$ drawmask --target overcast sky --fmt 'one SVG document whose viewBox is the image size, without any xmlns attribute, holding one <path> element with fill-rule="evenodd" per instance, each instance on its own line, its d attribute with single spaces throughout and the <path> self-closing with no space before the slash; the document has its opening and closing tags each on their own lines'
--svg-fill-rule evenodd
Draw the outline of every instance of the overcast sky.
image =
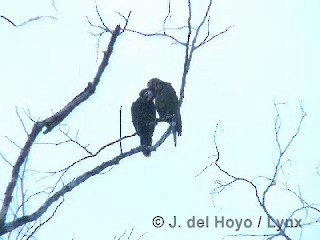
<svg viewBox="0 0 320 240">
<path fill-rule="evenodd" d="M 125 159 L 109 172 L 92 178 L 64 196 L 65 201 L 55 216 L 37 235 L 38 239 L 82 240 L 87 239 L 112 239 L 135 226 L 132 239 L 137 239 L 143 232 L 148 232 L 142 239 L 201 239 L 220 239 L 227 234 L 246 233 L 268 233 L 267 227 L 259 229 L 255 227 L 239 231 L 211 226 L 207 229 L 170 228 L 166 225 L 158 229 L 153 227 L 152 220 L 157 215 L 164 217 L 166 224 L 175 216 L 183 222 L 191 217 L 202 218 L 208 216 L 212 222 L 215 216 L 236 219 L 251 219 L 255 225 L 261 215 L 265 225 L 267 221 L 254 197 L 254 192 L 246 184 L 237 184 L 218 195 L 211 195 L 216 180 L 227 180 L 213 165 L 196 179 L 197 174 L 214 160 L 215 148 L 213 142 L 213 135 L 216 124 L 220 122 L 217 138 L 222 166 L 235 175 L 252 179 L 258 176 L 272 177 L 274 164 L 278 156 L 274 132 L 275 102 L 286 102 L 279 107 L 282 119 L 281 143 L 285 144 L 294 133 L 301 117 L 300 101 L 307 114 L 298 137 L 285 157 L 290 160 L 279 180 L 286 182 L 296 192 L 299 186 L 305 199 L 311 203 L 319 202 L 320 196 L 316 168 L 320 161 L 318 152 L 320 131 L 319 90 L 319 46 L 320 38 L 318 28 L 320 2 L 313 0 L 253 1 L 220 0 L 213 3 L 211 14 L 211 33 L 216 34 L 228 27 L 234 25 L 229 31 L 195 52 L 185 90 L 185 98 L 181 110 L 184 132 L 175 149 L 171 135 L 166 141 L 150 158 L 145 158 L 141 153 Z M 19 154 L 19 149 L 4 137 L 7 136 L 21 146 L 27 138 L 15 112 L 17 106 L 29 131 L 32 125 L 23 111 L 29 111 L 34 119 L 44 119 L 60 109 L 84 88 L 94 77 L 110 37 L 107 33 L 101 40 L 97 50 L 97 38 L 89 34 L 98 30 L 89 26 L 86 16 L 94 23 L 100 24 L 96 14 L 94 1 L 55 1 L 56 10 L 49 1 L 38 0 L 20 1 L 0 1 L 0 13 L 19 23 L 38 15 L 53 16 L 58 20 L 43 19 L 16 29 L 4 20 L 0 20 L 0 77 L 2 85 L 0 100 L 1 121 L 0 126 L 0 152 L 13 163 Z M 183 68 L 184 48 L 165 38 L 147 38 L 127 33 L 118 38 L 108 66 L 101 79 L 101 83 L 93 97 L 80 106 L 63 122 L 73 136 L 79 129 L 79 141 L 90 146 L 92 151 L 119 138 L 119 110 L 122 105 L 122 130 L 124 135 L 132 134 L 135 130 L 131 123 L 130 106 L 150 78 L 156 77 L 171 83 L 179 93 Z M 167 13 L 167 0 L 97 1 L 102 16 L 108 26 L 114 28 L 117 23 L 124 24 L 116 11 L 126 15 L 132 10 L 129 28 L 147 32 L 155 32 L 162 28 L 163 20 Z M 79 147 L 66 144 L 61 146 L 36 145 L 32 148 L 27 168 L 43 172 L 59 170 L 86 155 Z M 298 201 L 286 192 L 275 190 L 271 192 L 268 205 L 277 218 L 287 218 L 290 211 L 299 205 Z M 64 179 L 65 183 L 84 172 L 119 154 L 119 145 L 114 145 L 97 157 L 72 169 Z M 167 26 L 176 27 L 187 24 L 187 0 L 172 0 L 172 16 Z M 49 179 L 38 181 L 44 175 L 27 173 L 28 192 L 36 192 L 45 184 L 51 184 Z M 1 200 L 12 169 L 0 159 L 0 196 Z M 193 24 L 197 25 L 207 5 L 207 1 L 193 1 Z M 38 143 L 59 142 L 64 138 L 57 129 L 49 135 L 40 135 Z M 305 228 L 302 239 L 314 239 L 320 235 L 320 229 L 318 225 Z M 140 143 L 136 137 L 123 141 L 123 147 L 126 152 Z M 153 135 L 156 142 L 167 127 L 167 123 L 159 123 Z M 32 213 L 43 199 L 39 198 L 28 205 L 27 210 Z M 290 233 L 295 240 L 300 232 L 294 228 Z M 183 41 L 185 37 L 181 32 L 178 36 Z"/>
</svg>

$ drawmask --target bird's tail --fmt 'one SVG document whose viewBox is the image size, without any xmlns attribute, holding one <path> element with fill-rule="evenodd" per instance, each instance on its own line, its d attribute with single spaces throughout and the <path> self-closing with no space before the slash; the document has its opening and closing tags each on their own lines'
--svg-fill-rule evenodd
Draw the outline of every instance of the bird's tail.
<svg viewBox="0 0 320 240">
<path fill-rule="evenodd" d="M 169 124 L 171 125 L 171 130 L 173 137 L 175 148 L 177 144 L 177 139 L 176 135 L 177 137 L 176 123 L 177 122 L 173 121 Z"/>
<path fill-rule="evenodd" d="M 178 136 L 181 136 L 182 134 L 182 123 L 180 111 L 177 113 L 176 120 L 176 130 L 178 134 Z"/>
<path fill-rule="evenodd" d="M 153 145 L 152 144 L 152 136 L 140 136 L 140 145 L 145 147 Z M 144 156 L 149 157 L 151 156 L 151 151 L 148 149 L 143 149 L 142 152 Z"/>
<path fill-rule="evenodd" d="M 177 144 L 177 133 L 179 137 L 180 136 L 182 135 L 182 124 L 180 112 L 178 112 L 174 117 L 172 122 L 171 123 L 171 129 L 173 137 L 175 148 Z"/>
<path fill-rule="evenodd" d="M 151 154 L 150 150 L 146 149 L 144 150 L 142 150 L 143 155 L 146 157 L 150 157 L 151 155 Z"/>
</svg>

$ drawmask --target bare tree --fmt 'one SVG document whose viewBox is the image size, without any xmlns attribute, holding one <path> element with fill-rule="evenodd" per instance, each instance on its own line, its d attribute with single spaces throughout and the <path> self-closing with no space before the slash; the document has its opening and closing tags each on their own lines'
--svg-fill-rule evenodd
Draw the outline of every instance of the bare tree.
<svg viewBox="0 0 320 240">
<path fill-rule="evenodd" d="M 29 239 L 46 223 L 53 217 L 59 207 L 63 203 L 65 194 L 72 191 L 83 182 L 111 167 L 116 166 L 121 160 L 141 152 L 144 148 L 139 146 L 128 151 L 124 151 L 108 160 L 81 174 L 72 180 L 65 183 L 62 178 L 68 171 L 80 162 L 98 156 L 101 152 L 105 151 L 107 147 L 124 140 L 135 135 L 135 133 L 128 135 L 99 147 L 97 151 L 93 152 L 85 145 L 78 140 L 78 136 L 72 137 L 68 132 L 63 130 L 62 123 L 73 111 L 77 109 L 94 94 L 99 85 L 101 77 L 108 65 L 118 37 L 121 34 L 138 34 L 147 37 L 160 37 L 167 38 L 185 49 L 179 101 L 180 108 L 186 95 L 184 91 L 193 56 L 196 50 L 203 46 L 230 29 L 230 26 L 223 31 L 216 34 L 211 34 L 210 29 L 210 12 L 212 5 L 212 0 L 209 1 L 207 8 L 200 23 L 194 27 L 192 15 L 192 9 L 191 0 L 186 1 L 188 9 L 188 18 L 185 25 L 178 28 L 170 28 L 171 31 L 178 33 L 182 30 L 188 30 L 183 39 L 179 39 L 173 34 L 168 34 L 167 19 L 171 14 L 170 3 L 169 4 L 168 15 L 164 18 L 163 29 L 155 33 L 144 33 L 128 28 L 131 12 L 126 17 L 122 15 L 124 22 L 123 27 L 119 24 L 113 29 L 107 25 L 101 16 L 97 6 L 96 11 L 100 24 L 94 24 L 88 19 L 89 24 L 101 31 L 96 35 L 100 38 L 104 34 L 112 34 L 97 72 L 92 81 L 76 96 L 60 110 L 48 118 L 41 120 L 34 120 L 30 113 L 26 113 L 33 124 L 31 131 L 28 131 L 18 112 L 17 113 L 27 135 L 27 140 L 20 149 L 20 154 L 13 165 L 2 155 L 3 160 L 9 163 L 12 168 L 12 174 L 8 182 L 4 195 L 0 212 L 0 236 L 7 234 L 11 234 L 13 230 L 17 231 L 18 235 L 17 239 Z M 59 175 L 57 182 L 52 186 L 47 189 L 27 195 L 24 190 L 24 173 L 27 166 L 27 161 L 34 145 L 37 144 L 37 139 L 41 134 L 48 135 L 58 127 L 63 136 L 67 140 L 52 144 L 59 145 L 67 143 L 72 143 L 84 150 L 87 155 L 59 171 L 49 173 L 49 175 Z M 47 197 L 43 204 L 39 206 L 34 212 L 29 212 L 25 210 L 25 206 L 30 202 L 33 197 L 44 193 Z M 152 147 L 148 147 L 151 151 L 156 151 L 172 132 L 170 126 Z M 48 212 L 50 207 L 54 207 L 49 216 L 45 221 L 40 218 Z M 22 191 L 21 199 L 15 199 L 15 191 Z M 12 201 L 20 202 L 16 209 L 12 209 Z M 205 37 L 200 39 L 200 31 L 206 31 Z M 5 17 L 1 17 L 16 26 L 12 21 Z"/>
<path fill-rule="evenodd" d="M 303 108 L 302 103 L 300 103 L 301 116 L 295 132 L 291 136 L 291 137 L 285 144 L 281 143 L 280 134 L 282 127 L 281 117 L 279 109 L 279 106 L 286 104 L 284 103 L 275 103 L 274 106 L 276 112 L 274 122 L 275 141 L 278 155 L 275 164 L 273 174 L 270 176 L 258 176 L 253 179 L 237 176 L 237 174 L 226 169 L 221 165 L 222 161 L 217 141 L 217 134 L 220 124 L 217 124 L 214 132 L 215 161 L 201 171 L 196 177 L 200 175 L 211 166 L 215 166 L 222 174 L 222 178 L 215 181 L 216 186 L 212 192 L 213 196 L 217 197 L 217 194 L 221 194 L 225 190 L 239 183 L 250 187 L 253 191 L 254 196 L 265 216 L 260 216 L 258 223 L 258 228 L 262 228 L 264 233 L 261 234 L 245 233 L 234 234 L 225 236 L 223 239 L 231 237 L 259 237 L 270 240 L 280 236 L 288 240 L 297 239 L 292 237 L 292 229 L 298 229 L 300 232 L 300 239 L 302 239 L 302 230 L 307 226 L 320 223 L 319 212 L 320 214 L 319 203 L 310 203 L 304 198 L 299 186 L 297 191 L 290 189 L 287 182 L 281 181 L 281 176 L 283 176 L 285 171 L 285 166 L 291 161 L 286 156 L 293 143 L 299 134 L 304 120 L 307 115 Z M 281 221 L 277 218 L 277 214 L 270 209 L 270 206 L 276 206 L 281 207 L 269 197 L 270 193 L 276 189 L 290 193 L 292 200 L 296 200 L 300 203 L 300 207 L 295 208 L 290 212 Z M 267 234 L 265 228 L 260 226 L 263 220 L 268 222 Z M 256 179 L 262 179 L 264 184 L 258 184 Z"/>
</svg>

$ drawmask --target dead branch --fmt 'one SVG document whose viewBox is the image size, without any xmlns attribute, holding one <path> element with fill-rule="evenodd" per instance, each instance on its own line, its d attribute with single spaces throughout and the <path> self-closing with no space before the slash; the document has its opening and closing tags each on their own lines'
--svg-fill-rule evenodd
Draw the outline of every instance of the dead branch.
<svg viewBox="0 0 320 240">
<path fill-rule="evenodd" d="M 50 132 L 53 128 L 63 121 L 65 117 L 66 117 L 79 105 L 83 102 L 87 100 L 95 91 L 100 81 L 101 76 L 109 62 L 109 59 L 112 53 L 114 44 L 115 44 L 116 39 L 120 32 L 120 27 L 121 26 L 117 25 L 116 29 L 113 31 L 108 48 L 106 52 L 104 52 L 104 56 L 97 73 L 93 81 L 88 83 L 88 86 L 78 95 L 62 109 L 58 112 L 52 116 L 45 120 L 41 122 L 47 129 L 43 133 L 46 134 Z"/>
<path fill-rule="evenodd" d="M 20 27 L 25 25 L 31 22 L 41 20 L 39 19 L 48 18 L 55 20 L 56 20 L 58 19 L 52 16 L 37 16 L 29 19 L 19 24 L 15 24 L 13 21 L 8 18 L 4 16 L 0 15 L 0 18 L 2 18 L 8 22 L 15 27 Z"/>
<path fill-rule="evenodd" d="M 220 158 L 220 155 L 218 147 L 216 140 L 217 131 L 218 129 L 219 123 L 219 121 L 216 125 L 214 133 L 214 143 L 216 150 L 216 155 L 215 153 L 216 158 L 215 161 L 214 161 L 210 164 L 207 166 L 194 177 L 197 177 L 199 176 L 204 172 L 210 167 L 214 164 L 218 162 Z"/>
<path fill-rule="evenodd" d="M 23 148 L 21 149 L 20 154 L 13 168 L 12 172 L 12 176 L 6 190 L 3 203 L 0 212 L 0 232 L 2 232 L 2 227 L 5 223 L 8 210 L 13 197 L 12 196 L 13 191 L 16 186 L 21 166 L 22 166 L 26 159 L 29 154 L 31 148 L 37 137 L 44 127 L 48 128 L 44 131 L 44 135 L 48 133 L 52 130 L 59 124 L 79 105 L 85 101 L 94 93 L 96 88 L 100 81 L 100 78 L 104 70 L 108 64 L 110 56 L 111 56 L 115 42 L 120 31 L 120 26 L 118 25 L 113 32 L 106 52 L 104 52 L 104 57 L 100 65 L 97 73 L 93 81 L 89 83 L 87 87 L 61 110 L 52 116 L 42 121 L 38 121 L 34 123 L 33 127 Z"/>
<path fill-rule="evenodd" d="M 0 152 L 0 155 L 1 157 L 9 166 L 14 167 L 12 163 Z"/>
<path fill-rule="evenodd" d="M 195 49 L 196 49 L 202 46 L 211 41 L 217 37 L 218 37 L 223 34 L 227 32 L 228 30 L 235 26 L 233 24 L 232 26 L 228 26 L 225 30 L 218 33 L 219 34 L 212 35 L 214 36 L 208 37 L 210 36 L 210 32 L 208 29 L 208 33 L 207 35 L 201 43 L 196 46 L 195 45 Z"/>
<path fill-rule="evenodd" d="M 120 123 L 119 124 L 120 128 L 119 129 L 120 139 L 122 138 L 122 105 L 120 108 L 119 115 L 119 119 Z M 123 153 L 122 147 L 122 143 L 121 140 L 119 141 L 120 149 L 120 153 Z"/>
<path fill-rule="evenodd" d="M 62 199 L 62 201 L 57 205 L 55 209 L 52 213 L 45 221 L 40 223 L 33 231 L 28 237 L 26 240 L 27 240 L 31 239 L 34 235 L 40 228 L 51 220 L 54 216 L 58 210 L 60 206 L 64 203 L 64 199 Z"/>
<path fill-rule="evenodd" d="M 11 25 L 16 26 L 16 24 L 8 18 L 4 16 L 0 15 L 1 19 L 2 18 L 11 24 Z"/>
<path fill-rule="evenodd" d="M 171 1 L 169 0 L 168 3 L 168 13 L 163 22 L 163 32 L 165 35 L 165 26 L 167 21 L 171 19 Z"/>
<path fill-rule="evenodd" d="M 77 177 L 73 180 L 64 186 L 45 201 L 44 204 L 33 213 L 19 218 L 12 222 L 5 223 L 0 229 L 0 236 L 13 230 L 27 223 L 32 222 L 36 220 L 42 216 L 53 203 L 57 201 L 67 193 L 71 191 L 76 187 L 90 178 L 100 173 L 108 167 L 118 165 L 121 160 L 132 155 L 142 151 L 144 148 L 139 146 L 135 148 L 121 154 L 108 161 L 105 162 L 89 171 L 88 171 L 81 175 Z M 155 145 L 148 148 L 152 151 L 155 151 L 165 140 L 169 135 L 171 131 L 166 131 L 165 133 Z"/>
<path fill-rule="evenodd" d="M 146 33 L 132 29 L 128 29 L 127 27 L 126 31 L 129 32 L 133 33 L 146 37 L 163 37 L 170 38 L 174 43 L 179 44 L 184 46 L 185 44 L 185 43 L 179 40 L 175 37 L 171 35 L 161 32 L 163 31 L 159 32 L 151 33 Z"/>
<path fill-rule="evenodd" d="M 127 232 L 127 230 L 123 230 L 125 231 L 118 237 L 116 236 L 115 235 L 113 239 L 116 240 L 120 240 L 124 237 L 125 237 L 125 236 Z M 128 237 L 125 238 L 127 239 L 128 240 L 132 239 L 132 237 L 135 227 L 132 227 L 132 228 L 128 236 Z M 147 234 L 147 232 L 143 233 L 143 234 L 139 236 L 138 240 L 140 240 L 143 236 Z"/>
<path fill-rule="evenodd" d="M 28 132 L 24 123 L 21 117 L 17 107 L 14 109 L 16 109 L 16 113 L 22 126 L 24 131 L 26 134 L 27 136 L 28 134 Z"/>
<path fill-rule="evenodd" d="M 78 138 L 79 130 L 78 130 L 76 134 L 76 138 L 74 139 L 67 133 L 69 132 L 66 132 L 59 128 L 60 132 L 62 132 L 67 139 L 67 140 L 63 142 L 57 143 L 54 145 L 58 145 L 69 142 L 75 143 L 77 145 L 87 153 L 90 155 L 94 155 L 93 154 L 88 148 L 89 144 L 88 145 L 84 145 L 79 142 Z"/>
<path fill-rule="evenodd" d="M 121 32 L 122 33 L 125 31 L 128 25 L 129 21 L 132 11 L 130 11 L 127 17 L 126 17 L 120 13 L 119 12 L 115 12 L 125 20 L 125 24 Z"/>
<path fill-rule="evenodd" d="M 250 186 L 251 186 L 255 193 L 255 197 L 263 211 L 267 216 L 273 223 L 278 231 L 277 233 L 257 235 L 253 234 L 243 234 L 229 235 L 225 237 L 244 236 L 251 237 L 255 236 L 259 236 L 268 237 L 268 239 L 272 239 L 277 236 L 281 236 L 288 240 L 292 239 L 287 235 L 285 226 L 281 226 L 270 212 L 267 206 L 266 197 L 272 187 L 277 185 L 277 177 L 282 167 L 281 166 L 287 162 L 282 159 L 284 155 L 292 144 L 296 137 L 299 135 L 303 121 L 306 115 L 306 113 L 300 104 L 301 113 L 301 117 L 296 130 L 291 137 L 291 139 L 286 143 L 284 148 L 282 148 L 279 138 L 279 134 L 281 127 L 281 123 L 280 114 L 278 110 L 278 104 L 274 104 L 276 112 L 274 125 L 275 137 L 278 148 L 278 154 L 279 154 L 275 168 L 275 169 L 271 178 L 265 177 L 263 178 L 270 182 L 262 192 L 262 194 L 259 193 L 258 186 L 254 184 L 254 182 L 245 178 L 235 176 L 228 171 L 222 168 L 219 164 L 219 158 L 220 154 L 216 140 L 216 130 L 214 133 L 214 142 L 216 150 L 216 156 L 218 156 L 215 162 L 216 167 L 229 178 L 231 178 L 231 181 L 224 182 L 216 180 L 217 187 L 213 190 L 213 194 L 221 193 L 225 188 L 231 186 L 237 182 L 244 182 Z M 291 212 L 290 217 L 291 217 L 299 211 L 311 209 L 317 212 L 320 212 L 313 204 L 308 204 L 302 197 L 300 193 L 298 194 L 288 189 L 284 189 L 295 195 L 299 199 L 302 204 L 302 207 L 298 208 Z M 199 175 L 209 167 L 207 167 L 202 171 L 197 175 Z M 319 219 L 312 222 L 312 223 L 319 222 Z"/>
<path fill-rule="evenodd" d="M 119 155 L 115 157 L 109 161 L 105 162 L 89 171 L 81 175 L 70 182 L 64 186 L 45 201 L 45 202 L 38 210 L 33 213 L 29 215 L 25 216 L 19 218 L 14 221 L 4 224 L 0 230 L 0 236 L 13 230 L 21 226 L 34 221 L 41 217 L 53 203 L 57 201 L 67 193 L 71 191 L 76 187 L 87 180 L 91 177 L 96 175 L 100 173 L 105 169 L 112 166 L 119 164 L 120 160 L 142 151 L 145 148 L 140 146 L 130 150 Z M 170 135 L 171 129 L 169 128 L 154 146 L 148 147 L 151 151 L 155 151 L 166 139 Z M 104 149 L 99 149 L 98 154 Z"/>
<path fill-rule="evenodd" d="M 191 1 L 188 0 L 188 14 L 187 25 L 176 29 L 176 30 L 187 28 L 188 32 L 185 42 L 179 40 L 173 36 L 159 32 L 150 34 L 128 29 L 127 27 L 130 15 L 125 19 L 125 27 L 121 29 L 119 24 L 113 32 L 104 22 L 96 4 L 96 11 L 102 26 L 93 25 L 88 19 L 90 25 L 98 28 L 103 31 L 98 35 L 101 36 L 106 32 L 113 33 L 107 50 L 104 54 L 104 56 L 97 73 L 93 81 L 88 83 L 86 88 L 63 108 L 58 112 L 50 117 L 42 121 L 35 121 L 31 132 L 28 136 L 28 139 L 21 151 L 18 159 L 13 169 L 12 177 L 6 191 L 4 201 L 0 213 L 0 236 L 17 228 L 37 220 L 57 201 L 78 186 L 93 176 L 99 174 L 107 168 L 118 164 L 121 160 L 134 154 L 138 153 L 147 148 L 152 152 L 156 150 L 167 138 L 171 132 L 171 127 L 168 128 L 154 145 L 149 147 L 137 147 L 122 153 L 77 177 L 67 184 L 62 186 L 60 190 L 54 192 L 56 185 L 50 193 L 51 196 L 35 211 L 29 215 L 25 215 L 10 222 L 6 222 L 6 217 L 10 203 L 12 200 L 12 193 L 16 185 L 19 171 L 27 156 L 39 133 L 46 127 L 44 134 L 47 134 L 63 121 L 75 108 L 90 97 L 95 91 L 104 70 L 108 63 L 115 41 L 121 30 L 136 33 L 145 36 L 160 36 L 169 38 L 176 43 L 185 47 L 184 63 L 180 90 L 179 103 L 179 108 L 182 105 L 187 76 L 190 68 L 193 54 L 197 48 L 196 44 L 199 33 L 203 26 L 203 24 L 209 16 L 208 14 L 211 8 L 212 0 L 209 3 L 203 19 L 197 28 L 192 27 L 192 14 Z M 91 157 L 96 156 L 107 147 L 129 137 L 136 135 L 136 133 L 123 137 L 113 142 L 103 146 L 94 154 L 86 156 L 63 170 L 66 171 L 77 163 Z M 205 40 L 207 42 L 208 36 Z"/>
<path fill-rule="evenodd" d="M 280 114 L 278 108 L 278 104 L 274 102 L 274 106 L 276 111 L 276 116 L 274 125 L 276 142 L 278 147 L 279 155 L 275 168 L 275 170 L 270 182 L 266 189 L 264 190 L 262 198 L 263 202 L 264 205 L 265 203 L 266 196 L 269 191 L 270 188 L 276 184 L 276 180 L 279 172 L 280 166 L 282 162 L 283 156 L 287 151 L 288 149 L 292 144 L 292 143 L 297 136 L 299 134 L 302 123 L 306 115 L 306 113 L 301 104 L 300 106 L 302 117 L 301 115 L 300 121 L 296 130 L 296 131 L 286 145 L 282 151 L 282 149 L 279 138 L 279 133 L 281 126 L 281 121 Z"/>
</svg>

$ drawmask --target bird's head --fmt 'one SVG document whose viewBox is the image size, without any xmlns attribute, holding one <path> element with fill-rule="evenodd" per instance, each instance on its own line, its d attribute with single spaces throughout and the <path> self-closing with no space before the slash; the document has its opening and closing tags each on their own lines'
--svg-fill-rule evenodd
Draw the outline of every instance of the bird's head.
<svg viewBox="0 0 320 240">
<path fill-rule="evenodd" d="M 141 90 L 139 94 L 139 95 L 142 99 L 142 100 L 146 102 L 150 102 L 154 100 L 154 95 L 152 91 L 150 89 L 146 88 L 146 89 Z"/>
<path fill-rule="evenodd" d="M 155 92 L 156 87 L 159 82 L 161 82 L 161 80 L 157 78 L 153 78 L 149 80 L 147 84 L 148 89 L 149 89 L 153 92 Z"/>
</svg>

